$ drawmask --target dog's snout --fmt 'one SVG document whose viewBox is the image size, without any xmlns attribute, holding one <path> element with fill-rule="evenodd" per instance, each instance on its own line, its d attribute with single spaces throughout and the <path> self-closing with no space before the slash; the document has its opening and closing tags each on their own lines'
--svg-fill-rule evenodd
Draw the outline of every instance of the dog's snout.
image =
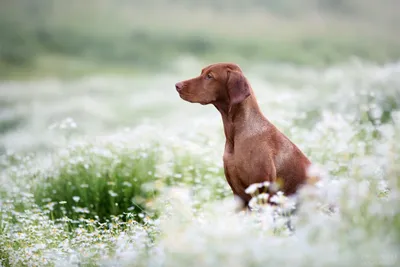
<svg viewBox="0 0 400 267">
<path fill-rule="evenodd" d="M 178 92 L 180 92 L 183 88 L 183 83 L 181 82 L 179 82 L 175 84 L 175 87 Z"/>
</svg>

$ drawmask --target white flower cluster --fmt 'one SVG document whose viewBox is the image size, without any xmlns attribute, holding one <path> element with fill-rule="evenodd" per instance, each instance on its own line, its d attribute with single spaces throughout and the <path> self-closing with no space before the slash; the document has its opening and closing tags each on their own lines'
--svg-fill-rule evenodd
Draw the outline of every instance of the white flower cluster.
<svg viewBox="0 0 400 267">
<path fill-rule="evenodd" d="M 63 104 L 64 98 L 51 106 L 40 106 L 30 115 L 18 107 L 14 108 L 27 118 L 26 131 L 11 131 L 0 136 L 5 151 L 0 158 L 0 266 L 149 266 L 153 267 L 210 266 L 399 266 L 400 187 L 400 102 L 398 96 L 400 86 L 399 63 L 382 66 L 351 64 L 319 70 L 280 66 L 265 66 L 251 70 L 250 79 L 265 115 L 306 153 L 315 164 L 308 171 L 308 176 L 322 178 L 320 183 L 303 187 L 295 197 L 286 197 L 271 183 L 252 184 L 245 191 L 252 196 L 251 211 L 236 212 L 236 205 L 222 169 L 223 131 L 218 115 L 194 105 L 187 105 L 188 110 L 173 112 L 181 101 L 177 96 L 165 97 L 164 81 L 142 82 L 146 90 L 130 90 L 133 81 L 99 79 L 66 84 L 56 83 L 24 84 L 21 88 L 28 93 L 27 87 L 77 87 L 82 93 L 88 84 L 100 91 L 112 88 L 119 91 L 114 100 L 108 93 L 106 99 L 95 103 L 86 97 L 74 99 L 73 103 Z M 79 114 L 79 126 L 70 118 L 55 126 L 65 130 L 80 130 L 92 135 L 79 137 L 48 151 L 35 149 L 50 142 L 45 135 L 28 138 L 33 132 L 45 133 L 45 121 L 51 121 L 51 108 L 64 115 Z M 141 108 L 151 106 L 159 118 L 156 125 L 135 120 L 136 127 L 102 136 L 100 124 L 111 125 L 110 131 L 129 120 L 144 116 L 142 110 L 129 106 L 130 100 Z M 91 216 L 93 209 L 109 212 L 120 209 L 120 214 L 106 217 Z M 264 81 L 272 75 L 281 82 Z M 96 116 L 84 112 L 87 105 Z M 32 146 L 35 153 L 22 153 Z M 172 83 L 176 77 L 163 78 Z M 114 82 L 127 90 L 115 88 Z M 55 217 L 56 211 L 61 211 L 61 216 Z M 13 147 L 23 149 L 10 152 Z M 162 112 L 156 108 L 162 105 Z"/>
</svg>

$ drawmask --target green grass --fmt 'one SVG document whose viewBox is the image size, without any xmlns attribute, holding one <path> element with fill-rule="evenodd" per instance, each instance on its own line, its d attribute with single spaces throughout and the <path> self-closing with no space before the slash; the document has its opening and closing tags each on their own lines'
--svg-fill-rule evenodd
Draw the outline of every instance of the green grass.
<svg viewBox="0 0 400 267">
<path fill-rule="evenodd" d="M 230 194 L 223 179 L 223 173 L 221 167 L 213 167 L 198 158 L 188 155 L 175 156 L 167 164 L 172 172 L 158 174 L 157 167 L 161 162 L 161 151 L 157 149 L 157 145 L 153 144 L 146 148 L 124 149 L 116 148 L 111 145 L 96 148 L 89 144 L 82 147 L 69 150 L 66 158 L 62 157 L 57 159 L 56 171 L 45 174 L 34 174 L 33 192 L 36 204 L 48 210 L 50 218 L 55 219 L 67 217 L 73 220 L 77 220 L 82 218 L 98 220 L 102 222 L 108 220 L 113 216 L 124 214 L 133 214 L 136 221 L 143 221 L 144 216 L 156 217 L 152 206 L 154 201 L 159 195 L 160 189 L 166 186 L 191 186 L 199 206 L 206 200 L 223 198 Z M 207 189 L 207 195 L 201 195 L 205 185 Z"/>
<path fill-rule="evenodd" d="M 65 159 L 54 177 L 50 175 L 39 179 L 34 190 L 35 200 L 38 205 L 49 207 L 51 217 L 56 219 L 66 216 L 72 219 L 87 218 L 98 218 L 102 221 L 109 219 L 113 215 L 118 215 L 128 212 L 135 214 L 143 213 L 147 202 L 155 198 L 158 193 L 155 187 L 145 191 L 142 187 L 146 184 L 152 185 L 155 181 L 154 173 L 157 160 L 156 150 L 139 150 L 116 154 L 113 150 L 104 149 L 98 152 L 92 152 L 92 147 L 88 146 L 80 150 L 72 152 L 69 159 Z M 136 218 L 141 221 L 141 217 Z"/>
</svg>

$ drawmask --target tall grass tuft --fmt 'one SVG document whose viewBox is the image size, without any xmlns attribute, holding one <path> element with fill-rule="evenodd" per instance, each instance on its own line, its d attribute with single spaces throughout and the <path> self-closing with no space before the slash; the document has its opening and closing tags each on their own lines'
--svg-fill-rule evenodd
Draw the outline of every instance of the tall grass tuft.
<svg viewBox="0 0 400 267">
<path fill-rule="evenodd" d="M 145 209 L 146 203 L 156 197 L 157 191 L 152 183 L 156 182 L 155 173 L 157 158 L 157 148 L 148 149 L 140 148 L 134 150 L 128 149 L 117 149 L 111 146 L 97 147 L 89 144 L 64 151 L 58 162 L 58 168 L 50 174 L 40 178 L 33 190 L 36 203 L 41 206 L 50 207 L 52 218 L 60 218 L 66 216 L 71 219 L 88 218 L 96 218 L 103 222 L 112 215 L 118 215 L 128 212 L 138 215 L 137 220 L 141 221 L 145 215 Z"/>
<path fill-rule="evenodd" d="M 72 145 L 53 156 L 53 165 L 50 170 L 41 171 L 34 173 L 31 191 L 34 195 L 35 203 L 49 211 L 50 218 L 55 219 L 66 217 L 73 220 L 86 219 L 95 219 L 103 222 L 109 220 L 111 216 L 120 216 L 124 214 L 133 214 L 134 219 L 141 222 L 146 218 L 153 218 L 157 216 L 154 200 L 158 197 L 161 190 L 166 187 L 186 186 L 190 187 L 197 209 L 204 203 L 211 200 L 220 200 L 232 194 L 224 178 L 221 162 L 217 162 L 212 158 L 207 156 L 207 149 L 197 155 L 182 147 L 176 148 L 176 144 L 166 142 L 161 146 L 152 141 L 144 145 L 134 145 L 130 142 L 120 142 L 108 141 L 104 143 L 98 142 L 85 142 L 81 144 Z"/>
</svg>

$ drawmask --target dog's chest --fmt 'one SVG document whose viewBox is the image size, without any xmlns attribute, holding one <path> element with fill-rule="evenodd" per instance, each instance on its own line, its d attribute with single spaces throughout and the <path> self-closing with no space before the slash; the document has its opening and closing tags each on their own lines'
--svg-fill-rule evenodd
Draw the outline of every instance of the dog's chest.
<svg viewBox="0 0 400 267">
<path fill-rule="evenodd" d="M 234 153 L 231 153 L 227 151 L 225 151 L 223 158 L 224 166 L 224 170 L 226 179 L 232 190 L 236 195 L 240 195 L 244 193 L 244 186 L 240 178 L 240 171 L 235 161 Z"/>
<path fill-rule="evenodd" d="M 223 158 L 224 165 L 225 175 L 228 181 L 234 191 L 243 191 L 248 185 L 248 179 L 252 174 L 251 157 L 252 151 L 251 147 L 238 146 L 233 149 L 226 147 Z"/>
</svg>

